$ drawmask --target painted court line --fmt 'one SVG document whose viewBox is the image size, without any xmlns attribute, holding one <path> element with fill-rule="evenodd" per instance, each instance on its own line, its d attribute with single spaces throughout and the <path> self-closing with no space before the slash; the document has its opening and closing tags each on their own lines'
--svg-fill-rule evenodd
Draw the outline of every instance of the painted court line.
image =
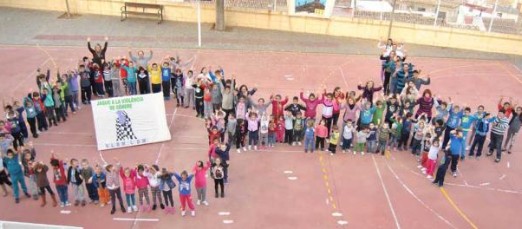
<svg viewBox="0 0 522 229">
<path fill-rule="evenodd" d="M 219 212 L 218 215 L 221 216 L 226 216 L 230 215 L 230 212 Z"/>
<path fill-rule="evenodd" d="M 163 142 L 160 147 L 160 149 L 158 153 L 157 157 L 155 161 L 155 163 L 157 166 L 160 158 L 165 145 L 165 142 Z M 173 111 L 172 116 L 172 117 L 169 124 L 169 132 L 174 122 L 176 114 L 178 109 L 177 108 Z"/>
<path fill-rule="evenodd" d="M 69 144 L 51 143 L 34 143 L 34 145 L 39 146 L 48 146 L 65 147 L 79 147 L 90 148 L 97 147 L 97 145 L 93 144 Z"/>
<path fill-rule="evenodd" d="M 160 220 L 156 218 L 113 218 L 114 221 L 133 221 L 137 222 L 135 221 L 146 222 L 157 222 Z"/>
<path fill-rule="evenodd" d="M 396 214 L 392 203 L 388 193 L 385 185 L 383 181 L 382 176 L 375 159 L 374 155 L 371 155 L 372 157 L 373 162 L 382 187 L 387 200 L 388 205 L 391 211 L 392 215 L 394 219 L 396 228 L 400 229 L 401 228 Z"/>
<path fill-rule="evenodd" d="M 297 180 L 298 178 L 293 176 L 292 177 L 288 177 L 289 180 Z"/>
<path fill-rule="evenodd" d="M 430 207 L 416 195 L 415 194 L 400 178 L 396 173 L 391 167 L 387 161 L 385 161 L 388 168 L 392 174 L 395 178 L 408 193 L 424 207 L 431 212 L 438 218 L 444 222 L 449 226 L 452 228 L 456 228 L 454 225 L 437 212 Z"/>
<path fill-rule="evenodd" d="M 29 223 L 22 222 L 4 221 L 0 221 L 0 228 L 48 228 L 73 229 L 83 229 L 83 227 L 70 226 L 60 225 L 43 224 Z"/>
<path fill-rule="evenodd" d="M 443 187 L 441 187 L 440 190 L 443 195 L 448 201 L 452 206 L 466 222 L 468 222 L 472 228 L 477 229 L 477 226 L 468 218 L 454 202 Z"/>
<path fill-rule="evenodd" d="M 223 220 L 223 223 L 226 224 L 231 224 L 235 222 L 232 220 Z"/>
</svg>

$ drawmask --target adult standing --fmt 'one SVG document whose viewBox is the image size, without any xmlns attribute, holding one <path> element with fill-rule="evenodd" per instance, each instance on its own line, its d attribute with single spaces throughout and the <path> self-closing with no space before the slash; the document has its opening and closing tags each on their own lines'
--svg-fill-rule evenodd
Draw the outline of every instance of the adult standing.
<svg viewBox="0 0 522 229">
<path fill-rule="evenodd" d="M 91 41 L 90 37 L 87 38 L 87 42 L 89 51 L 90 51 L 93 56 L 92 61 L 100 66 L 103 66 L 102 60 L 105 60 L 105 56 L 108 45 L 108 38 L 107 35 L 104 39 L 105 41 L 103 49 L 99 43 L 97 43 L 94 48 L 94 50 L 91 46 L 90 41 Z"/>
<path fill-rule="evenodd" d="M 137 57 L 133 55 L 130 49 L 129 50 L 129 56 L 133 62 L 134 62 L 137 67 L 138 68 L 143 67 L 141 68 L 148 69 L 148 64 L 151 59 L 152 59 L 153 55 L 153 51 L 152 50 L 148 51 L 150 52 L 148 56 L 145 56 L 143 51 L 142 50 L 138 51 L 138 55 Z"/>
</svg>

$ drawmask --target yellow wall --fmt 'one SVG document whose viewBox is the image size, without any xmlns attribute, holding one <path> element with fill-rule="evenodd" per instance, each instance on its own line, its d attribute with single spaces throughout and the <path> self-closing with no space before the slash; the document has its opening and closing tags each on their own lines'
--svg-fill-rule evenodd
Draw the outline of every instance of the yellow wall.
<svg viewBox="0 0 522 229">
<path fill-rule="evenodd" d="M 227 8 L 226 15 L 227 26 L 236 26 L 287 31 L 371 39 L 377 39 L 387 36 L 388 28 L 388 22 L 370 20 L 335 17 L 328 19 L 310 16 L 290 16 L 286 13 L 278 12 L 270 12 L 266 10 L 254 10 L 231 8 Z M 512 54 L 522 54 L 522 36 L 447 28 L 442 28 L 424 25 L 417 25 L 401 23 L 394 23 L 392 38 L 408 43 L 493 52 Z M 124 0 L 69 0 L 71 12 L 81 14 L 98 14 L 119 16 Z M 166 0 L 130 0 L 129 2 L 140 2 L 157 3 L 165 5 L 165 11 L 164 16 L 166 20 L 193 22 L 197 21 L 195 7 L 196 6 L 182 3 L 176 3 Z M 20 8 L 65 11 L 65 0 L 0 0 L 0 6 L 6 6 Z M 215 19 L 214 5 L 202 4 L 202 21 L 206 23 L 213 23 Z"/>
</svg>

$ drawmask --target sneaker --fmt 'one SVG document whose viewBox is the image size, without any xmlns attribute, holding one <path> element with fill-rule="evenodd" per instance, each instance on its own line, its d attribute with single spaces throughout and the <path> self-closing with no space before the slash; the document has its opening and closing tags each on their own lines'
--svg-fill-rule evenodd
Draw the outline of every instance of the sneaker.
<svg viewBox="0 0 522 229">
<path fill-rule="evenodd" d="M 422 167 L 422 165 L 418 165 L 417 168 L 421 169 Z"/>
<path fill-rule="evenodd" d="M 81 205 L 83 208 L 86 204 L 86 201 L 84 199 L 81 203 Z"/>
<path fill-rule="evenodd" d="M 81 202 L 77 200 L 74 202 L 74 206 L 78 206 L 80 203 Z"/>
<path fill-rule="evenodd" d="M 249 145 L 248 148 L 249 151 L 253 148 Z"/>
<path fill-rule="evenodd" d="M 104 207 L 105 205 L 106 204 L 102 203 L 101 202 L 100 207 Z"/>
<path fill-rule="evenodd" d="M 434 178 L 430 175 L 429 176 L 428 174 L 427 179 L 431 179 L 430 180 Z"/>
<path fill-rule="evenodd" d="M 154 204 L 152 206 L 152 210 L 156 210 L 157 206 L 158 205 Z"/>
<path fill-rule="evenodd" d="M 457 172 L 453 172 L 452 175 L 453 177 L 457 177 Z"/>
<path fill-rule="evenodd" d="M 466 149 L 466 151 L 469 151 L 470 150 L 470 146 L 467 146 Z"/>
<path fill-rule="evenodd" d="M 511 154 L 511 150 L 508 150 L 507 153 L 510 154 Z"/>
<path fill-rule="evenodd" d="M 495 161 L 497 163 L 501 162 L 500 161 L 500 158 L 496 158 Z"/>
<path fill-rule="evenodd" d="M 20 201 L 19 198 L 15 198 L 15 202 L 17 205 Z"/>
<path fill-rule="evenodd" d="M 60 207 L 63 208 L 65 207 L 65 204 L 64 203 L 60 203 Z"/>
<path fill-rule="evenodd" d="M 330 156 L 333 156 L 335 154 L 331 153 L 330 152 Z"/>
<path fill-rule="evenodd" d="M 129 205 L 129 208 L 128 206 L 126 212 L 128 213 L 132 213 L 132 209 Z"/>
<path fill-rule="evenodd" d="M 346 150 L 342 150 L 343 153 L 346 153 Z"/>
<path fill-rule="evenodd" d="M 201 202 L 204 204 L 202 205 L 208 206 L 210 204 L 206 201 Z"/>
<path fill-rule="evenodd" d="M 71 206 L 71 203 L 67 201 L 66 200 L 65 206 Z"/>
<path fill-rule="evenodd" d="M 182 211 L 181 212 L 181 216 L 185 216 L 186 212 L 184 210 Z"/>
<path fill-rule="evenodd" d="M 365 152 L 361 152 L 361 155 L 364 156 L 365 154 Z"/>
<path fill-rule="evenodd" d="M 240 149 L 237 149 L 237 153 L 241 153 Z"/>
<path fill-rule="evenodd" d="M 28 198 L 31 198 L 31 195 L 29 193 L 25 192 L 24 191 L 24 195 Z"/>
<path fill-rule="evenodd" d="M 132 208 L 134 212 L 137 212 L 138 210 L 137 206 L 134 205 Z"/>
<path fill-rule="evenodd" d="M 254 150 L 257 151 L 258 149 L 258 147 L 256 146 L 254 146 Z"/>
<path fill-rule="evenodd" d="M 196 204 L 199 205 L 201 205 L 201 201 L 199 200 L 197 200 Z"/>
<path fill-rule="evenodd" d="M 191 215 L 193 218 L 196 214 L 194 210 L 191 211 Z"/>
<path fill-rule="evenodd" d="M 247 148 L 245 147 L 243 147 L 243 151 L 247 151 Z"/>
<path fill-rule="evenodd" d="M 302 144 L 301 142 L 297 142 L 297 143 L 300 147 Z"/>
<path fill-rule="evenodd" d="M 306 153 L 308 153 L 308 150 L 303 151 Z"/>
<path fill-rule="evenodd" d="M 160 202 L 160 207 L 161 209 L 165 209 L 165 205 L 161 203 Z"/>
<path fill-rule="evenodd" d="M 353 155 L 356 155 L 357 152 L 355 151 L 353 151 Z"/>
</svg>

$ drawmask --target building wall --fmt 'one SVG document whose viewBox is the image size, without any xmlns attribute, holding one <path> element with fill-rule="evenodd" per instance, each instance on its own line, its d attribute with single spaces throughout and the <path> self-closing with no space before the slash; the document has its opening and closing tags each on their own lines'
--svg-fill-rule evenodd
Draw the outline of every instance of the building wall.
<svg viewBox="0 0 522 229">
<path fill-rule="evenodd" d="M 329 19 L 310 16 L 294 16 L 279 12 L 270 12 L 266 10 L 254 10 L 227 8 L 226 15 L 227 26 L 235 26 L 286 31 L 361 38 L 377 40 L 388 35 L 388 22 L 375 20 L 334 17 Z M 492 52 L 511 54 L 522 54 L 522 37 L 515 35 L 492 33 L 451 28 L 444 28 L 425 25 L 416 25 L 395 22 L 392 32 L 392 37 L 407 43 Z M 71 12 L 82 14 L 120 15 L 120 8 L 123 4 L 123 0 L 69 0 Z M 159 3 L 165 5 L 165 15 L 166 20 L 190 22 L 196 22 L 195 6 L 188 4 L 176 3 L 158 0 L 139 0 L 139 2 Z M 61 11 L 66 9 L 64 0 L 0 0 L 0 6 L 34 9 Z M 202 5 L 202 21 L 206 23 L 213 23 L 215 19 L 214 7 L 210 5 Z"/>
</svg>

